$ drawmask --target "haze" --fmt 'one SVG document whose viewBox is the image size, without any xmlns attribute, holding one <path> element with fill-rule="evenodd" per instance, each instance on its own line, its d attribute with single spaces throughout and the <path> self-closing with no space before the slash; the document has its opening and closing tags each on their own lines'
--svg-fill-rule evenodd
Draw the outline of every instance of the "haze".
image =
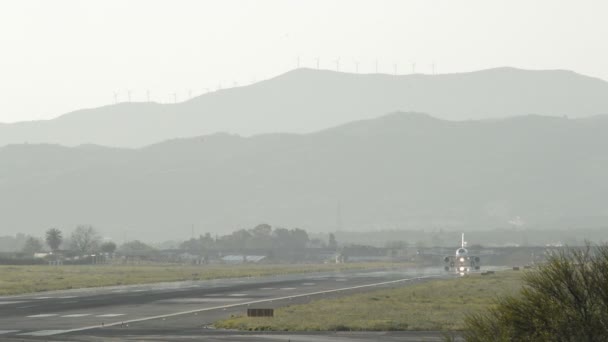
<svg viewBox="0 0 608 342">
<path fill-rule="evenodd" d="M 398 75 L 411 73 L 415 62 L 415 73 L 431 73 L 433 62 L 438 73 L 463 72 L 505 66 L 533 69 L 564 69 L 608 79 L 608 48 L 605 43 L 608 27 L 605 17 L 608 7 L 604 1 L 557 2 L 553 1 L 375 1 L 373 7 L 364 1 L 228 1 L 211 2 L 191 1 L 11 1 L 0 4 L 0 123 L 53 118 L 74 110 L 112 104 L 117 91 L 119 101 L 126 101 L 130 89 L 132 101 L 147 101 L 147 90 L 153 102 L 179 102 L 214 89 L 244 85 L 281 74 L 298 66 L 316 68 L 317 58 L 321 69 L 336 69 L 335 60 L 340 58 L 340 71 L 356 72 L 365 73 L 374 72 L 377 59 L 380 72 L 392 74 L 396 63 Z"/>
</svg>

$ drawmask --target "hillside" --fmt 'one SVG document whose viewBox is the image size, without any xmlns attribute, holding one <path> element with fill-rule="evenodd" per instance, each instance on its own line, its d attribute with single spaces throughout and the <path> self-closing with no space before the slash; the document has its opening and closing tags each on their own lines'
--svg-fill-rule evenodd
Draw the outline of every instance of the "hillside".
<svg viewBox="0 0 608 342">
<path fill-rule="evenodd" d="M 172 104 L 142 103 L 125 103 L 77 111 L 49 121 L 37 121 L 0 125 L 0 145 L 27 143 L 50 143 L 72 146 L 88 143 L 116 147 L 139 147 L 174 138 L 189 137 L 225 132 L 246 136 L 273 132 L 309 133 L 353 121 L 375 117 L 379 114 L 397 111 L 415 111 L 428 113 L 438 118 L 453 120 L 484 119 L 533 114 L 555 116 L 583 117 L 600 114 L 608 114 L 608 82 L 567 71 L 533 71 L 510 68 L 499 68 L 460 74 L 424 75 L 349 74 L 323 70 L 300 69 L 251 85 L 212 92 L 182 103 Z"/>
<path fill-rule="evenodd" d="M 0 230 L 7 234 L 19 231 L 38 232 L 53 225 L 69 228 L 78 223 L 91 223 L 116 236 L 157 238 L 189 237 L 192 223 L 198 232 L 217 232 L 252 226 L 264 222 L 314 230 L 400 228 L 480 229 L 509 226 L 509 221 L 518 215 L 531 228 L 599 226 L 605 224 L 608 212 L 605 202 L 608 195 L 607 117 L 576 119 L 546 117 L 534 115 L 492 120 L 446 121 L 418 113 L 395 113 L 375 119 L 357 121 L 309 134 L 267 134 L 246 138 L 223 133 L 187 139 L 176 139 L 138 149 L 118 149 L 87 145 L 72 148 L 53 145 L 14 145 L 0 148 Z"/>
</svg>

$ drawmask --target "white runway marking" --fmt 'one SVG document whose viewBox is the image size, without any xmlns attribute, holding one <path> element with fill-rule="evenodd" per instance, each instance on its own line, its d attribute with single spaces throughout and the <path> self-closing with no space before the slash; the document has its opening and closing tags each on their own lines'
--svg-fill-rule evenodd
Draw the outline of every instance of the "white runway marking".
<svg viewBox="0 0 608 342">
<path fill-rule="evenodd" d="M 27 305 L 29 306 L 25 306 L 17 307 L 17 309 L 23 309 L 28 308 L 35 307 L 38 305 Z"/>
<path fill-rule="evenodd" d="M 235 297 L 240 297 L 247 296 L 247 294 L 239 293 L 234 293 L 236 294 L 231 294 L 228 296 Z"/>
<path fill-rule="evenodd" d="M 5 334 L 13 333 L 21 331 L 19 330 L 0 330 L 0 335 Z"/>
<path fill-rule="evenodd" d="M 55 297 L 58 299 L 66 299 L 77 298 L 77 296 L 64 296 L 60 297 Z"/>
<path fill-rule="evenodd" d="M 96 317 L 116 317 L 126 315 L 124 314 L 104 314 L 95 316 Z"/>
<path fill-rule="evenodd" d="M 343 281 L 347 281 L 348 279 L 341 278 L 339 279 L 334 280 L 339 282 Z"/>
<path fill-rule="evenodd" d="M 51 299 L 54 297 L 34 297 L 36 298 L 32 298 L 35 299 L 40 300 L 47 299 Z"/>
<path fill-rule="evenodd" d="M 59 334 L 67 331 L 65 330 L 43 330 L 39 331 L 36 331 L 18 334 L 18 335 L 31 336 L 49 336 Z"/>
<path fill-rule="evenodd" d="M 93 314 L 87 313 L 83 314 L 73 314 L 63 315 L 60 317 L 67 318 L 75 318 L 89 316 Z"/>
<path fill-rule="evenodd" d="M 24 301 L 0 301 L 0 305 L 17 304 L 26 302 Z"/>
<path fill-rule="evenodd" d="M 276 290 L 276 288 L 268 287 L 266 288 L 260 288 L 260 290 Z"/>
<path fill-rule="evenodd" d="M 39 315 L 34 315 L 26 316 L 29 318 L 36 318 L 53 317 L 59 315 L 57 314 L 37 314 Z"/>
<path fill-rule="evenodd" d="M 279 290 L 296 290 L 296 288 L 282 288 Z"/>
<path fill-rule="evenodd" d="M 190 304 L 205 303 L 209 303 L 236 302 L 248 299 L 250 298 L 241 297 L 235 298 L 237 297 L 216 297 L 214 298 L 179 298 L 157 301 L 160 303 L 171 303 Z"/>
<path fill-rule="evenodd" d="M 302 285 L 307 286 L 312 286 L 317 284 L 315 283 L 302 283 Z"/>
<path fill-rule="evenodd" d="M 143 292 L 147 290 L 140 289 L 138 290 L 134 290 L 130 292 Z"/>
</svg>

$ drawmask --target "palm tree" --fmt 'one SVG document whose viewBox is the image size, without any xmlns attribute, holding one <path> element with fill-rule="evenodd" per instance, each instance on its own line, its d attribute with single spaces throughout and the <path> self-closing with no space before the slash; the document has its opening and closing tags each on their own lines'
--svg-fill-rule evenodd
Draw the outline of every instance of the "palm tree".
<svg viewBox="0 0 608 342">
<path fill-rule="evenodd" d="M 62 233 L 59 229 L 55 228 L 50 228 L 46 233 L 46 242 L 53 252 L 57 251 L 63 240 Z"/>
</svg>

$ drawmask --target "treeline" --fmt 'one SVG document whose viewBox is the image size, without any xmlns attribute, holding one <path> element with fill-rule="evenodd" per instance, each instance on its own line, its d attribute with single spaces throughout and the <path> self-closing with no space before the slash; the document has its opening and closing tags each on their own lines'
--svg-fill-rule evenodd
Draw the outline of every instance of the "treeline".
<svg viewBox="0 0 608 342">
<path fill-rule="evenodd" d="M 210 251 L 218 252 L 227 251 L 235 252 L 249 250 L 301 250 L 307 248 L 324 248 L 337 249 L 337 242 L 334 235 L 330 234 L 327 242 L 317 238 L 311 238 L 305 230 L 298 228 L 289 229 L 285 228 L 274 228 L 267 224 L 260 224 L 253 228 L 238 230 L 222 236 L 213 236 L 209 233 L 200 236 L 183 242 L 179 245 L 179 249 L 195 254 L 204 254 Z M 79 225 L 68 235 L 58 228 L 50 228 L 45 233 L 44 238 L 40 238 L 21 234 L 15 237 L 1 237 L 0 241 L 6 245 L 19 246 L 10 251 L 19 253 L 25 256 L 32 256 L 37 253 L 47 253 L 65 256 L 78 256 L 95 254 L 99 253 L 110 254 L 134 255 L 151 253 L 158 249 L 137 240 L 124 243 L 119 246 L 114 241 L 104 241 L 96 229 L 90 225 Z"/>
<path fill-rule="evenodd" d="M 46 231 L 43 239 L 32 236 L 26 236 L 20 251 L 24 254 L 31 255 L 37 253 L 50 252 L 54 254 L 71 255 L 84 255 L 96 253 L 114 253 L 118 247 L 113 241 L 103 241 L 96 229 L 89 225 L 78 225 L 67 238 L 59 228 L 51 228 Z"/>
<path fill-rule="evenodd" d="M 311 239 L 305 230 L 298 228 L 291 229 L 283 228 L 274 228 L 267 224 L 260 224 L 253 228 L 249 229 L 242 229 L 226 235 L 213 237 L 208 233 L 184 242 L 180 245 L 180 249 L 182 249 L 192 253 L 199 254 L 211 251 L 232 251 L 255 250 L 271 250 L 282 249 L 299 250 L 307 248 L 326 248 L 337 249 L 337 243 L 334 235 L 331 233 L 327 242 L 321 240 L 317 238 Z"/>
</svg>

